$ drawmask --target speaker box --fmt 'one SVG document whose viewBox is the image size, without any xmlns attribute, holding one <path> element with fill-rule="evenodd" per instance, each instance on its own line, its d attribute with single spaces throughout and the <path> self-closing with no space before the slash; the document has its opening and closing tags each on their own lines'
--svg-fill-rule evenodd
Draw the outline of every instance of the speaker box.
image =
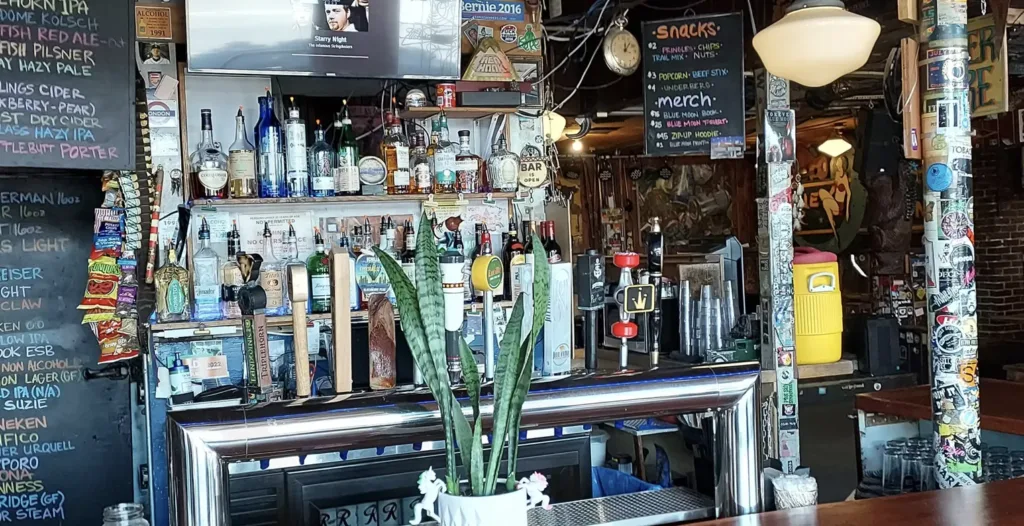
<svg viewBox="0 0 1024 526">
<path fill-rule="evenodd" d="M 881 376 L 899 373 L 905 369 L 900 350 L 900 326 L 895 318 L 855 315 L 847 318 L 846 323 L 844 349 L 856 351 L 858 359 L 858 371 L 873 376 Z"/>
<path fill-rule="evenodd" d="M 899 124 L 891 119 L 884 108 L 877 108 L 870 110 L 865 109 L 859 112 L 854 155 L 854 169 L 867 184 L 866 180 L 883 170 L 892 176 L 898 174 L 898 162 L 903 156 L 901 143 L 902 137 L 902 130 Z"/>
</svg>

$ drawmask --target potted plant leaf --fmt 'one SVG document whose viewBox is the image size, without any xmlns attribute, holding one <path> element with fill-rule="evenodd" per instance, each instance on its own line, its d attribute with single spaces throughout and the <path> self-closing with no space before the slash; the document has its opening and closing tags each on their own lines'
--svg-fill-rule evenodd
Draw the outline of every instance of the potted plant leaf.
<svg viewBox="0 0 1024 526">
<path fill-rule="evenodd" d="M 482 438 L 484 431 L 480 412 L 481 382 L 471 350 L 462 338 L 458 338 L 463 378 L 472 412 L 467 416 L 455 394 L 448 375 L 445 347 L 444 306 L 438 249 L 433 238 L 430 220 L 425 213 L 421 215 L 415 258 L 415 284 L 411 282 L 399 264 L 383 250 L 377 250 L 377 254 L 395 292 L 403 330 L 415 362 L 439 407 L 445 435 L 446 462 L 444 483 L 431 479 L 433 471 L 425 472 L 419 480 L 421 489 L 433 484 L 442 491 L 438 499 L 441 526 L 462 526 L 499 523 L 509 526 L 526 525 L 527 488 L 517 489 L 516 468 L 521 410 L 529 389 L 533 366 L 533 349 L 548 308 L 550 268 L 545 257 L 536 257 L 533 266 L 532 295 L 521 294 L 515 303 L 499 348 L 493 386 L 493 414 L 491 450 L 485 462 Z M 531 497 L 536 496 L 533 488 L 544 484 L 543 477 L 537 473 L 529 485 Z M 463 473 L 457 469 L 456 444 L 462 461 Z M 499 472 L 507 448 L 508 462 L 504 473 Z M 534 234 L 532 246 L 543 247 L 541 240 Z M 504 487 L 499 489 L 500 475 L 504 475 Z M 529 297 L 532 304 L 528 307 L 525 303 Z"/>
</svg>

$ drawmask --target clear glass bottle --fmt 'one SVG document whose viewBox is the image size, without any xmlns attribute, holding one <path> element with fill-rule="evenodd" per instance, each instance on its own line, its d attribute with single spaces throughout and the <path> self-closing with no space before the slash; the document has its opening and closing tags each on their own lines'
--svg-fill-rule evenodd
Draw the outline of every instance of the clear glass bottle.
<svg viewBox="0 0 1024 526">
<path fill-rule="evenodd" d="M 294 102 L 294 97 L 290 97 L 291 105 L 288 110 L 288 118 L 284 124 L 285 145 L 286 177 L 289 197 L 306 197 L 310 195 L 307 156 L 306 130 L 304 121 L 301 119 L 299 111 Z"/>
<path fill-rule="evenodd" d="M 305 266 L 305 262 L 300 259 L 296 233 L 293 223 L 289 221 L 288 231 L 284 238 L 282 250 L 283 256 L 281 263 L 283 274 L 284 283 L 283 287 L 284 293 L 284 314 L 291 314 L 292 308 L 289 292 L 289 278 L 287 270 L 290 265 L 295 264 Z"/>
<path fill-rule="evenodd" d="M 285 172 L 282 128 L 274 112 L 274 100 L 267 89 L 267 96 L 260 98 L 261 108 L 261 114 L 258 137 L 258 145 L 259 153 L 257 171 L 260 194 L 260 198 L 270 198 L 287 197 L 287 186 L 285 182 Z"/>
<path fill-rule="evenodd" d="M 434 150 L 434 192 L 452 194 L 458 192 L 455 163 L 458 150 L 457 146 L 449 141 L 449 132 L 446 114 L 442 111 L 437 122 L 438 128 L 438 140 Z"/>
<path fill-rule="evenodd" d="M 232 229 L 228 234 L 227 259 L 221 267 L 221 300 L 222 316 L 227 319 L 239 318 L 241 314 L 238 302 L 238 292 L 244 283 L 239 265 L 236 258 L 240 248 L 240 235 L 236 221 L 233 221 Z"/>
<path fill-rule="evenodd" d="M 203 218 L 198 235 L 200 250 L 192 257 L 193 271 L 193 319 L 199 321 L 211 321 L 221 318 L 222 313 L 220 304 L 221 294 L 220 268 L 221 264 L 219 257 L 210 245 L 210 229 L 205 217 Z"/>
<path fill-rule="evenodd" d="M 103 521 L 102 526 L 149 526 L 149 522 L 144 517 L 144 508 L 141 504 L 127 503 L 106 507 L 103 511 Z"/>
<path fill-rule="evenodd" d="M 314 143 L 310 150 L 309 161 L 310 177 L 313 197 L 331 197 L 335 195 L 335 184 L 333 175 L 334 153 L 325 140 L 325 134 L 318 119 L 314 134 L 315 138 Z"/>
<path fill-rule="evenodd" d="M 202 108 L 201 113 L 202 130 L 200 142 L 195 150 L 190 156 L 190 163 L 193 199 L 223 199 L 228 197 L 228 171 L 227 158 L 221 150 L 220 143 L 213 141 L 212 118 L 211 110 Z"/>
<path fill-rule="evenodd" d="M 307 258 L 306 267 L 310 282 L 309 294 L 310 304 L 310 313 L 329 313 L 331 309 L 331 286 L 329 262 L 325 249 L 324 239 L 319 229 L 314 228 L 315 252 Z"/>
<path fill-rule="evenodd" d="M 361 187 L 361 183 L 359 178 L 358 167 L 359 158 L 358 147 L 353 130 L 346 100 L 342 113 L 340 132 L 340 138 L 337 148 L 333 173 L 336 195 L 359 195 Z"/>
<path fill-rule="evenodd" d="M 284 266 L 274 254 L 272 239 L 273 235 L 268 223 L 265 223 L 261 253 L 263 260 L 260 270 L 260 284 L 266 294 L 267 302 L 265 310 L 267 315 L 286 315 L 287 304 L 285 295 L 286 291 L 285 284 Z"/>
<path fill-rule="evenodd" d="M 484 162 L 482 158 L 472 153 L 471 146 L 470 131 L 466 130 L 462 130 L 458 132 L 460 143 L 459 153 L 456 156 L 455 167 L 458 184 L 458 191 L 461 193 L 476 193 L 485 191 L 482 182 L 482 177 L 484 170 Z"/>
<path fill-rule="evenodd" d="M 431 168 L 423 135 L 418 133 L 413 136 L 413 148 L 411 152 L 411 161 L 414 183 L 411 193 L 428 194 L 433 193 L 433 174 Z"/>
<path fill-rule="evenodd" d="M 231 198 L 252 198 L 257 196 L 256 169 L 256 155 L 255 148 L 247 137 L 242 107 L 239 107 L 236 117 L 236 125 L 235 138 L 228 150 L 229 194 Z"/>
<path fill-rule="evenodd" d="M 431 130 L 427 144 L 427 155 L 432 182 L 434 178 L 435 162 L 435 155 L 438 144 L 440 132 L 439 131 L 439 124 L 438 120 L 433 120 L 431 123 Z M 433 187 L 430 192 L 433 193 Z"/>
<path fill-rule="evenodd" d="M 157 296 L 156 303 L 156 314 L 158 322 L 168 322 L 187 321 L 191 312 L 189 297 L 189 275 L 186 269 L 178 265 L 176 253 L 173 243 L 169 243 L 168 253 L 164 265 L 157 269 L 154 275 Z"/>
<path fill-rule="evenodd" d="M 386 119 L 389 129 L 382 144 L 382 150 L 387 170 L 386 181 L 388 194 L 410 194 L 410 175 L 409 144 L 404 134 L 399 120 L 388 112 Z"/>
<path fill-rule="evenodd" d="M 515 192 L 518 188 L 519 156 L 506 149 L 506 141 L 504 137 L 500 137 L 492 149 L 492 153 L 487 163 L 487 175 L 494 191 L 501 192 Z"/>
</svg>

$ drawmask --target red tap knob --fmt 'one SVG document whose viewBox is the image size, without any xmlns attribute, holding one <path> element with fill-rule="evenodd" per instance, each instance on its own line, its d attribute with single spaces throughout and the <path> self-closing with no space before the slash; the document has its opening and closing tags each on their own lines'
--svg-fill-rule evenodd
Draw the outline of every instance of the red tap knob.
<svg viewBox="0 0 1024 526">
<path fill-rule="evenodd" d="M 615 266 L 621 269 L 632 269 L 638 267 L 640 263 L 640 256 L 638 253 L 630 252 L 626 252 L 622 253 L 616 253 L 613 258 L 613 262 Z"/>
<path fill-rule="evenodd" d="M 638 334 L 638 327 L 635 323 L 628 321 L 619 321 L 612 324 L 611 331 L 616 338 L 621 338 L 630 339 L 635 338 Z"/>
</svg>

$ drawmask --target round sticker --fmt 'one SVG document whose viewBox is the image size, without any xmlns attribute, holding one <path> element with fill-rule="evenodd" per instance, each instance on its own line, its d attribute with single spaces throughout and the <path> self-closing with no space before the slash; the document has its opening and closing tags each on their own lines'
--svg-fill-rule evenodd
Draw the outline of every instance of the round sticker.
<svg viewBox="0 0 1024 526">
<path fill-rule="evenodd" d="M 639 166 L 635 166 L 630 169 L 629 174 L 629 178 L 633 180 L 639 180 L 643 175 L 643 170 Z"/>
<path fill-rule="evenodd" d="M 515 25 L 511 24 L 507 24 L 500 28 L 500 38 L 502 42 L 511 44 L 516 43 L 518 38 L 517 29 Z"/>
<path fill-rule="evenodd" d="M 933 191 L 940 192 L 949 188 L 952 182 L 952 172 L 946 164 L 937 163 L 930 166 L 927 171 L 926 178 L 928 187 Z"/>
<path fill-rule="evenodd" d="M 936 348 L 940 353 L 949 354 L 953 354 L 959 351 L 962 337 L 962 332 L 958 325 L 940 325 L 935 332 L 935 344 Z"/>
<path fill-rule="evenodd" d="M 966 237 L 970 229 L 970 220 L 966 213 L 959 211 L 956 211 L 945 214 L 941 219 L 941 228 L 943 233 L 947 239 L 954 240 L 960 239 Z"/>
<path fill-rule="evenodd" d="M 659 169 L 658 176 L 662 179 L 666 180 L 671 179 L 672 175 L 672 168 L 669 166 L 664 166 Z"/>
<path fill-rule="evenodd" d="M 965 275 L 974 273 L 974 250 L 972 245 L 968 243 L 962 243 L 956 245 L 950 250 L 949 261 L 951 267 L 958 270 Z"/>
</svg>

